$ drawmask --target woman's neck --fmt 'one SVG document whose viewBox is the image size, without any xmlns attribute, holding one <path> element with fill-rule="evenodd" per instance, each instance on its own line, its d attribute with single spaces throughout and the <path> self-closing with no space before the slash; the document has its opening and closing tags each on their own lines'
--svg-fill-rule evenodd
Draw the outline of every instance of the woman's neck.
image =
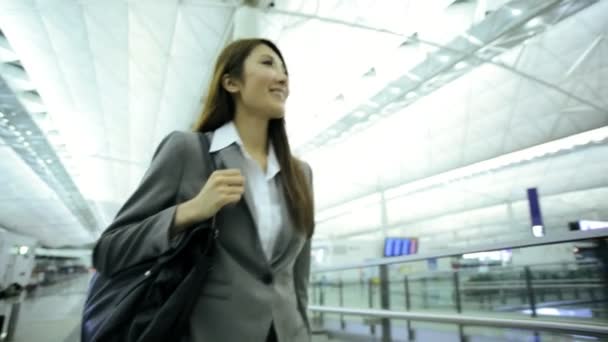
<svg viewBox="0 0 608 342">
<path fill-rule="evenodd" d="M 253 115 L 249 115 L 241 113 L 237 113 L 234 118 L 234 122 L 245 149 L 246 149 L 249 154 L 257 156 L 266 156 L 268 149 L 268 120 L 266 119 L 259 118 Z"/>
</svg>

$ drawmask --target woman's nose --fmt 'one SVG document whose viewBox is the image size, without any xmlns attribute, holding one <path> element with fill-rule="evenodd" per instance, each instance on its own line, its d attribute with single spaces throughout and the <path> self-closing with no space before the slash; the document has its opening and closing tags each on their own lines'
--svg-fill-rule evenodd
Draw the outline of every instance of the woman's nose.
<svg viewBox="0 0 608 342">
<path fill-rule="evenodd" d="M 288 80 L 288 77 L 285 72 L 282 71 L 278 73 L 278 77 L 277 78 L 279 83 L 283 84 L 283 85 L 287 84 Z"/>
</svg>

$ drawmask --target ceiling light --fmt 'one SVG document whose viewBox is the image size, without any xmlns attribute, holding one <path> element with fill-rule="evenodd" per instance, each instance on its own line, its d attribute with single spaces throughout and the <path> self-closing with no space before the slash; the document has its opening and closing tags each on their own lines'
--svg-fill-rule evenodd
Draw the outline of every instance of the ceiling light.
<svg viewBox="0 0 608 342">
<path fill-rule="evenodd" d="M 535 17 L 526 23 L 525 27 L 530 28 L 535 27 L 541 24 L 542 24 L 543 21 L 542 18 L 538 17 Z"/>
<path fill-rule="evenodd" d="M 449 56 L 445 55 L 440 55 L 438 59 L 442 62 L 445 63 L 449 62 L 450 58 Z"/>
<path fill-rule="evenodd" d="M 418 76 L 410 72 L 406 72 L 405 75 L 409 78 L 415 81 L 421 81 L 421 78 Z"/>
<path fill-rule="evenodd" d="M 26 131 L 26 133 L 25 131 L 26 135 L 30 136 L 31 134 L 32 136 L 32 132 L 30 131 Z"/>
<path fill-rule="evenodd" d="M 3 118 L 5 116 L 4 113 L 0 112 L 0 118 Z"/>
<path fill-rule="evenodd" d="M 413 98 L 417 95 L 416 92 L 412 91 L 411 91 L 406 94 L 406 98 L 409 99 Z"/>
<path fill-rule="evenodd" d="M 401 89 L 397 87 L 390 87 L 389 90 L 389 92 L 395 95 L 397 95 L 401 93 Z"/>
<path fill-rule="evenodd" d="M 463 61 L 461 61 L 457 63 L 454 67 L 456 70 L 460 70 L 468 66 L 468 63 Z"/>
<path fill-rule="evenodd" d="M 11 125 L 7 128 L 9 128 L 9 130 L 15 131 L 16 129 L 16 127 L 12 125 Z"/>
<path fill-rule="evenodd" d="M 480 46 L 483 45 L 483 42 L 479 39 L 476 37 L 472 35 L 467 33 L 463 33 L 462 36 L 466 38 L 470 43 Z"/>
<path fill-rule="evenodd" d="M 23 144 L 24 145 L 22 146 L 29 147 L 30 144 L 28 142 L 24 142 Z"/>
<path fill-rule="evenodd" d="M 386 197 L 390 199 L 402 196 L 427 188 L 441 184 L 452 180 L 465 178 L 469 176 L 479 175 L 492 170 L 534 159 L 569 149 L 573 146 L 580 146 L 602 141 L 608 138 L 608 126 L 585 132 L 518 151 L 509 153 L 495 158 L 483 161 L 426 178 L 417 181 L 404 184 L 386 191 Z"/>
<path fill-rule="evenodd" d="M 355 112 L 354 111 L 353 116 L 358 118 L 362 118 L 366 116 L 366 113 L 364 111 L 360 111 L 360 110 Z"/>
<path fill-rule="evenodd" d="M 511 13 L 514 16 L 518 16 L 522 14 L 522 10 L 520 9 L 513 9 L 512 8 Z"/>
</svg>

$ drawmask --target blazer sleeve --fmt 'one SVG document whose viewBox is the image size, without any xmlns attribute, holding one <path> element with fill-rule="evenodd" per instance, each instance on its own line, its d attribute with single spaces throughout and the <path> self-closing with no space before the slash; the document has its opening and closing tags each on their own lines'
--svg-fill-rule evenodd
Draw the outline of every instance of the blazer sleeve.
<svg viewBox="0 0 608 342">
<path fill-rule="evenodd" d="M 119 211 L 111 225 L 104 231 L 94 247 L 93 256 L 93 264 L 97 271 L 110 276 L 121 270 L 158 256 L 165 252 L 178 243 L 179 236 L 170 241 L 169 232 L 173 224 L 177 205 L 177 200 L 186 157 L 184 152 L 185 146 L 184 132 L 173 132 L 163 139 L 156 151 L 149 167 L 139 185 L 135 191 Z"/>
<path fill-rule="evenodd" d="M 310 322 L 308 316 L 308 291 L 310 272 L 311 248 L 311 243 L 312 237 L 308 237 L 295 262 L 294 269 L 294 276 L 295 286 L 298 304 L 298 308 L 300 311 L 309 334 L 310 336 L 312 333 Z M 311 194 L 313 193 L 312 188 L 312 171 L 309 165 L 305 164 L 306 165 L 305 169 L 308 174 L 308 180 L 310 184 Z"/>
</svg>

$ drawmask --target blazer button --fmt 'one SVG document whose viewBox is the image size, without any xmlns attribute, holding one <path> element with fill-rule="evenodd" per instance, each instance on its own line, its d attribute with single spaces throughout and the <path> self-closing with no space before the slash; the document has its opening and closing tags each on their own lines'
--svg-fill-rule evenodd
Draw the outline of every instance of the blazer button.
<svg viewBox="0 0 608 342">
<path fill-rule="evenodd" d="M 262 276 L 262 280 L 264 284 L 268 285 L 272 284 L 273 280 L 273 277 L 271 273 L 266 273 Z"/>
</svg>

